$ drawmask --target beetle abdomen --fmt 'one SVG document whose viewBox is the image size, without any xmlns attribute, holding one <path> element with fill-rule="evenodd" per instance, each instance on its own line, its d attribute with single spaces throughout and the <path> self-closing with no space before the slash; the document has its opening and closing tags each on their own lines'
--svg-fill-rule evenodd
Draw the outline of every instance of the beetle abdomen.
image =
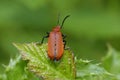
<svg viewBox="0 0 120 80">
<path fill-rule="evenodd" d="M 58 60 L 62 57 L 64 49 L 63 41 L 61 32 L 50 32 L 48 40 L 48 55 L 50 59 L 54 60 Z"/>
</svg>

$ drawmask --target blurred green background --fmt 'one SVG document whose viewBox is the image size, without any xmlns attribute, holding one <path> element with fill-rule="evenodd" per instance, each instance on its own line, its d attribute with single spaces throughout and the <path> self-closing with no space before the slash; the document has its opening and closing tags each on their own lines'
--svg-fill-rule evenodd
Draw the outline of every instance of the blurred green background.
<svg viewBox="0 0 120 80">
<path fill-rule="evenodd" d="M 105 55 L 107 51 L 107 47 L 106 44 L 108 43 L 112 45 L 115 49 L 120 50 L 120 0 L 0 0 L 0 64 L 6 64 L 8 63 L 10 58 L 15 57 L 18 53 L 17 49 L 12 45 L 13 42 L 20 43 L 38 42 L 41 41 L 42 36 L 46 35 L 47 30 L 49 32 L 56 25 L 59 11 L 61 13 L 60 20 L 62 21 L 65 16 L 69 14 L 72 16 L 68 19 L 67 19 L 62 30 L 63 33 L 67 35 L 67 44 L 78 58 L 89 59 L 96 60 L 94 61 L 99 61 L 101 57 Z"/>
</svg>

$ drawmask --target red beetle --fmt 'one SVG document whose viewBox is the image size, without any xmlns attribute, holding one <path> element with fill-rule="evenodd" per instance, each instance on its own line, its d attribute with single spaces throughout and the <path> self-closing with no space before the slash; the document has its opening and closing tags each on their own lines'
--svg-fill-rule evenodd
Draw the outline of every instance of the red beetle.
<svg viewBox="0 0 120 80">
<path fill-rule="evenodd" d="M 61 27 L 59 24 L 59 18 L 58 21 L 58 25 L 51 30 L 53 31 L 49 32 L 51 33 L 47 32 L 48 35 L 43 37 L 41 43 L 42 44 L 44 40 L 44 38 L 48 38 L 48 55 L 51 60 L 57 60 L 58 62 L 59 58 L 60 60 L 63 54 L 66 43 L 66 41 L 64 40 L 66 36 L 61 33 L 61 31 L 60 31 L 63 26 L 64 22 L 70 15 L 67 15 L 63 20 Z"/>
</svg>

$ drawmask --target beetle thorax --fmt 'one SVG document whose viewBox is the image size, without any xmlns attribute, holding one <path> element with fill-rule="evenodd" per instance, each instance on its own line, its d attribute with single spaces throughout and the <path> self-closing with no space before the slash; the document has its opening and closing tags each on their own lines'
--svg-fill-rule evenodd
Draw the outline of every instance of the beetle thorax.
<svg viewBox="0 0 120 80">
<path fill-rule="evenodd" d="M 60 30 L 60 26 L 56 26 L 58 27 L 53 28 L 54 33 L 55 32 L 59 32 Z"/>
</svg>

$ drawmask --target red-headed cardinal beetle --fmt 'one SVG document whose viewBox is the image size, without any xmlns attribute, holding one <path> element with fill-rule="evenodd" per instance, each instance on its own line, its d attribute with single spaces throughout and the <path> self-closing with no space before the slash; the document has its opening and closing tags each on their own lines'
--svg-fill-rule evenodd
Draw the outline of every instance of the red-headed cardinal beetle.
<svg viewBox="0 0 120 80">
<path fill-rule="evenodd" d="M 63 54 L 65 48 L 66 42 L 65 40 L 66 36 L 62 34 L 60 30 L 61 30 L 65 21 L 70 15 L 68 15 L 63 19 L 61 27 L 59 24 L 59 19 L 58 17 L 58 22 L 57 26 L 53 28 L 51 32 L 47 32 L 47 36 L 45 36 L 42 38 L 41 45 L 46 37 L 47 39 L 48 37 L 48 49 L 47 47 L 48 51 L 49 52 L 47 52 L 50 59 L 52 60 L 56 60 L 56 61 L 60 60 Z"/>
</svg>

